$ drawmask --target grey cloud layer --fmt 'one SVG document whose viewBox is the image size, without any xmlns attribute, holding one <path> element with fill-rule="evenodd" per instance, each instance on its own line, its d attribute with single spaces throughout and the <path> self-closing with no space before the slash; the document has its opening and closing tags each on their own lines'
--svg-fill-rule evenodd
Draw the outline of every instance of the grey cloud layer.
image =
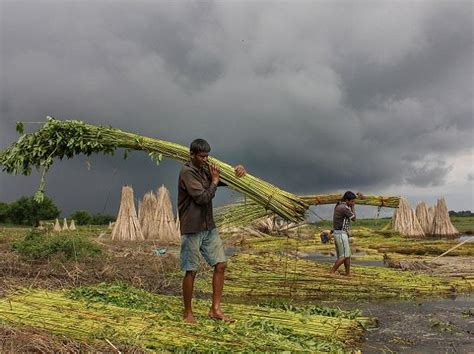
<svg viewBox="0 0 474 354">
<path fill-rule="evenodd" d="M 376 192 L 381 186 L 409 184 L 416 186 L 441 186 L 451 167 L 445 163 L 447 158 L 472 147 L 472 70 L 472 8 L 469 2 L 377 3 L 255 3 L 241 2 L 131 3 L 95 2 L 89 3 L 3 2 L 2 7 L 0 134 L 2 148 L 14 139 L 14 120 L 38 121 L 48 114 L 62 118 L 75 118 L 98 124 L 102 123 L 184 144 L 198 136 L 209 140 L 217 157 L 232 163 L 243 162 L 251 172 L 291 191 L 304 193 L 355 188 Z M 112 163 L 121 165 L 121 180 L 105 183 L 117 189 L 128 179 L 140 191 L 154 188 L 152 176 L 162 175 L 164 183 L 173 189 L 178 165 L 157 171 L 141 157 L 132 157 L 131 161 Z M 48 190 L 62 199 L 69 183 L 99 185 L 107 180 L 112 164 L 108 158 L 95 158 L 102 166 L 92 180 L 77 178 L 65 168 L 83 168 L 80 162 L 69 162 L 56 168 L 57 177 Z M 18 180 L 1 174 L 2 194 L 13 199 L 25 186 Z M 93 193 L 85 189 L 77 201 L 63 200 L 66 210 L 93 197 L 105 199 L 107 193 L 99 188 Z M 68 184 L 60 176 L 68 176 Z"/>
</svg>

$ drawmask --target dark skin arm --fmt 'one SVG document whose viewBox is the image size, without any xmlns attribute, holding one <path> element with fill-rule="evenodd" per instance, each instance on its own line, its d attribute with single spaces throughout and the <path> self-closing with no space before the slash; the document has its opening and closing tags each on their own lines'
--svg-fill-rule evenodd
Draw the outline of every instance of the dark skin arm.
<svg viewBox="0 0 474 354">
<path fill-rule="evenodd" d="M 220 170 L 218 166 L 216 164 L 212 163 L 212 165 L 211 163 L 209 169 L 211 176 L 211 183 L 216 185 L 217 186 L 219 184 L 220 180 Z M 241 165 L 237 165 L 234 169 L 235 173 L 236 176 L 240 178 L 241 177 L 245 176 L 246 172 L 245 168 Z"/>
</svg>

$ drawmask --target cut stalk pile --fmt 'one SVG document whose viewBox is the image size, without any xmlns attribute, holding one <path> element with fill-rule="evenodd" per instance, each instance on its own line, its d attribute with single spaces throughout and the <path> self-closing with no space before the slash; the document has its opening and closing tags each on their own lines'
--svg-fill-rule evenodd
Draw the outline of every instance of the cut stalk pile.
<svg viewBox="0 0 474 354">
<path fill-rule="evenodd" d="M 163 156 L 184 162 L 189 160 L 189 148 L 174 143 L 142 136 L 110 127 L 90 125 L 80 121 L 73 120 L 59 121 L 49 117 L 44 126 L 34 133 L 21 135 L 18 141 L 0 153 L 0 163 L 3 167 L 3 171 L 15 174 L 30 174 L 33 167 L 39 168 L 43 167 L 45 171 L 52 165 L 54 158 L 72 157 L 77 154 L 82 153 L 88 155 L 101 152 L 112 155 L 117 148 L 122 148 L 147 152 L 154 161 L 159 163 Z M 291 221 L 299 221 L 303 219 L 308 206 L 300 197 L 284 191 L 271 184 L 249 174 L 240 178 L 236 177 L 233 167 L 214 158 L 209 158 L 210 163 L 216 163 L 220 169 L 221 180 L 231 188 L 244 194 L 265 208 L 274 212 L 284 218 Z M 42 179 L 38 199 L 40 199 L 44 188 L 44 179 Z M 21 134 L 23 129 L 18 129 Z"/>
<path fill-rule="evenodd" d="M 113 343 L 122 343 L 153 350 L 174 350 L 225 351 L 253 352 L 258 351 L 342 351 L 348 345 L 360 340 L 364 331 L 364 324 L 370 324 L 369 318 L 358 318 L 352 319 L 331 315 L 332 311 L 328 311 L 328 315 L 310 314 L 258 306 L 238 305 L 225 305 L 225 311 L 238 320 L 234 325 L 206 319 L 209 303 L 201 300 L 195 300 L 195 315 L 200 324 L 195 326 L 184 323 L 181 318 L 181 298 L 150 294 L 136 289 L 124 288 L 120 286 L 100 285 L 96 287 L 74 289 L 72 293 L 74 299 L 67 298 L 63 292 L 34 291 L 12 296 L 0 302 L 0 320 L 13 324 L 40 327 L 54 333 L 92 342 L 108 340 Z"/>
<path fill-rule="evenodd" d="M 341 275 L 333 278 L 329 273 L 333 264 L 323 263 L 268 254 L 262 255 L 239 254 L 230 258 L 226 272 L 226 294 L 239 297 L 246 296 L 265 296 L 289 297 L 300 296 L 305 298 L 340 299 L 411 298 L 438 295 L 447 295 L 459 292 L 471 292 L 474 285 L 474 277 L 467 277 L 463 279 L 454 279 L 394 270 L 382 267 L 362 267 L 354 266 L 351 278 Z M 209 279 L 202 278 L 198 280 L 197 288 L 211 292 Z"/>
</svg>

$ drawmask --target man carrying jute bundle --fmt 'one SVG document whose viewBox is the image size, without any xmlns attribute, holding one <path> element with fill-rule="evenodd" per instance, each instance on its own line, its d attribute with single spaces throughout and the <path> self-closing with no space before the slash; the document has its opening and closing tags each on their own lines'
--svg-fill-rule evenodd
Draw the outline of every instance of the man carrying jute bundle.
<svg viewBox="0 0 474 354">
<path fill-rule="evenodd" d="M 225 316 L 220 307 L 224 282 L 224 274 L 226 266 L 226 258 L 223 245 L 213 219 L 213 210 L 212 203 L 217 187 L 224 184 L 220 182 L 219 169 L 216 165 L 212 164 L 207 168 L 210 146 L 204 139 L 195 139 L 190 146 L 190 161 L 186 163 L 181 170 L 178 182 L 178 209 L 180 221 L 181 241 L 181 252 L 180 256 L 181 270 L 185 272 L 182 285 L 184 306 L 183 318 L 185 322 L 194 323 L 194 318 L 192 308 L 192 299 L 195 276 L 199 266 L 201 254 L 209 265 L 214 267 L 212 284 L 213 290 L 212 303 L 209 313 L 209 317 L 229 322 L 234 322 L 229 317 Z M 240 178 L 246 174 L 245 168 L 239 165 L 235 167 L 235 175 Z"/>
<path fill-rule="evenodd" d="M 349 244 L 349 237 L 348 235 L 350 227 L 350 222 L 356 220 L 355 207 L 355 199 L 358 197 L 353 192 L 347 191 L 343 196 L 341 201 L 337 203 L 334 209 L 333 220 L 333 225 L 334 233 L 333 235 L 336 247 L 337 259 L 331 271 L 332 274 L 335 274 L 339 267 L 344 264 L 346 276 L 350 276 L 350 262 L 351 252 Z"/>
</svg>

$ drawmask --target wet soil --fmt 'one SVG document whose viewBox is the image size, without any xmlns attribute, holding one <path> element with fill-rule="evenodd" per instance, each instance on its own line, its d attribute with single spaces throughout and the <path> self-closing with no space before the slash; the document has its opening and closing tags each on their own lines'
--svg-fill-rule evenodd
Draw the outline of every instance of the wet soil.
<svg viewBox="0 0 474 354">
<path fill-rule="evenodd" d="M 395 352 L 412 353 L 474 353 L 474 295 L 449 299 L 427 300 L 419 302 L 392 302 L 388 301 L 373 303 L 357 303 L 355 307 L 361 309 L 365 316 L 376 317 L 379 323 L 378 328 L 370 329 L 366 332 L 365 341 L 362 346 L 362 352 L 367 353 Z"/>
</svg>

